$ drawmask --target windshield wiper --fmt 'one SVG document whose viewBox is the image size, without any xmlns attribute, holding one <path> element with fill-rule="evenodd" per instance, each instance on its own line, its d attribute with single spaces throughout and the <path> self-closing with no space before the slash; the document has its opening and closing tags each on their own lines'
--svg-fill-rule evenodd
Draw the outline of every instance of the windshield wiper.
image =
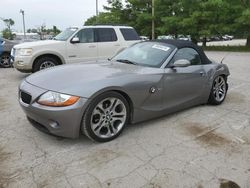
<svg viewBox="0 0 250 188">
<path fill-rule="evenodd" d="M 138 64 L 134 62 L 126 59 L 117 59 L 116 61 L 129 64 L 137 65 Z"/>
</svg>

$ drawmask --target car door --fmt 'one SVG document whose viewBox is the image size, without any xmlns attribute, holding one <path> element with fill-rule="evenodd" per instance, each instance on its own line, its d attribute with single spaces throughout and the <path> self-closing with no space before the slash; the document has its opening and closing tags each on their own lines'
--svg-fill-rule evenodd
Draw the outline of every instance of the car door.
<svg viewBox="0 0 250 188">
<path fill-rule="evenodd" d="M 118 40 L 118 38 L 114 29 L 115 28 L 96 28 L 97 40 L 98 40 L 97 45 L 98 43 L 98 58 L 101 59 L 107 59 L 112 57 L 120 50 L 120 46 L 121 46 Z"/>
<path fill-rule="evenodd" d="M 79 38 L 79 42 L 75 43 L 70 42 L 68 43 L 67 44 L 67 62 L 72 63 L 82 62 L 86 61 L 95 60 L 97 59 L 97 46 L 95 34 L 93 28 L 85 28 L 81 30 L 72 38 L 76 37 Z"/>
<path fill-rule="evenodd" d="M 206 73 L 203 67 L 199 53 L 195 49 L 191 48 L 180 48 L 176 53 L 165 70 L 164 81 L 164 104 L 166 108 L 171 108 L 181 106 L 182 104 L 183 108 L 197 103 L 198 104 L 201 99 L 201 96 L 205 87 L 206 79 Z M 185 67 L 171 67 L 175 61 L 182 59 L 186 59 L 190 61 L 192 65 Z"/>
</svg>

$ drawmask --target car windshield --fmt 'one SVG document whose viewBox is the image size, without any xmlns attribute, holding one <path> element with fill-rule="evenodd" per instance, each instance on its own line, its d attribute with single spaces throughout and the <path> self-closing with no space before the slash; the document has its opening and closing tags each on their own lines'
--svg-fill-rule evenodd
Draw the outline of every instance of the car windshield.
<svg viewBox="0 0 250 188">
<path fill-rule="evenodd" d="M 153 67 L 160 67 L 162 64 L 167 58 L 170 55 L 174 48 L 173 46 L 164 43 L 156 42 L 141 42 L 143 43 L 138 43 L 124 50 L 114 57 L 115 58 L 111 59 L 121 63 L 126 63 L 138 65 Z"/>
<path fill-rule="evenodd" d="M 77 31 L 77 28 L 68 28 L 62 32 L 55 37 L 54 40 L 66 41 L 70 36 L 73 36 L 71 35 Z"/>
</svg>

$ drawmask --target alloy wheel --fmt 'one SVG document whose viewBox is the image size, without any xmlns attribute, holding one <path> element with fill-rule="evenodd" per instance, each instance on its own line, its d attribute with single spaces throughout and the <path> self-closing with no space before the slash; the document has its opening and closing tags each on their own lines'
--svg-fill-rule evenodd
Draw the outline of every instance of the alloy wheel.
<svg viewBox="0 0 250 188">
<path fill-rule="evenodd" d="M 40 70 L 46 69 L 52 67 L 56 66 L 54 62 L 50 61 L 43 61 L 45 62 L 41 63 L 40 68 Z"/>
<path fill-rule="evenodd" d="M 109 98 L 107 98 L 98 103 L 94 109 L 91 116 L 91 128 L 95 135 L 101 138 L 109 138 L 114 136 L 119 133 L 125 124 L 126 123 L 127 113 L 125 105 L 120 99 L 113 97 Z"/>
<path fill-rule="evenodd" d="M 214 81 L 213 90 L 213 94 L 215 99 L 219 102 L 223 101 L 225 97 L 226 93 L 226 84 L 225 80 L 222 76 L 218 76 Z"/>
</svg>

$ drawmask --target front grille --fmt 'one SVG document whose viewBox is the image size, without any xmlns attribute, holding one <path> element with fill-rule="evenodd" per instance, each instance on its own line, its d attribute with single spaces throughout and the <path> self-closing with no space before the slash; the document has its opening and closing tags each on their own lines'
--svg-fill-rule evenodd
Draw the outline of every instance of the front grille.
<svg viewBox="0 0 250 188">
<path fill-rule="evenodd" d="M 25 92 L 21 91 L 20 90 L 20 95 L 22 102 L 27 103 L 25 104 L 30 104 L 31 102 L 32 96 Z"/>
</svg>

